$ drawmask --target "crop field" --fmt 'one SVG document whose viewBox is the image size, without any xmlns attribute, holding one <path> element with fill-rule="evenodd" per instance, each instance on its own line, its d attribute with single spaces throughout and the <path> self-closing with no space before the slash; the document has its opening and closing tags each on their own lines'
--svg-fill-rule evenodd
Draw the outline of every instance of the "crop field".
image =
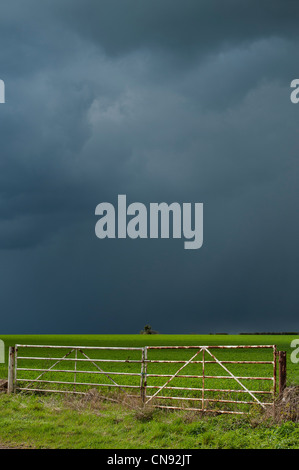
<svg viewBox="0 0 299 470">
<path fill-rule="evenodd" d="M 154 399 L 153 404 L 161 406 L 182 406 L 187 409 L 202 408 L 202 391 L 204 387 L 205 409 L 224 411 L 231 410 L 238 412 L 248 411 L 249 405 L 240 403 L 236 404 L 231 401 L 256 401 L 242 388 L 241 384 L 253 392 L 261 403 L 271 403 L 273 399 L 273 349 L 210 349 L 211 353 L 234 375 L 239 378 L 239 383 L 205 351 L 204 374 L 202 362 L 203 353 L 199 352 L 192 362 L 184 367 Z M 125 350 L 101 350 L 83 349 L 79 352 L 61 349 L 19 348 L 18 357 L 37 357 L 37 359 L 18 359 L 18 368 L 35 370 L 18 370 L 18 387 L 34 389 L 66 390 L 73 393 L 85 392 L 90 388 L 96 387 L 102 395 L 112 395 L 116 393 L 124 393 L 134 396 L 140 396 L 140 381 L 142 349 Z M 135 348 L 165 346 L 190 346 L 247 345 L 276 345 L 278 350 L 285 350 L 289 359 L 291 353 L 290 344 L 295 337 L 278 335 L 130 335 L 57 335 L 37 336 L 3 336 L 7 351 L 9 346 L 16 344 L 99 347 L 120 347 Z M 154 362 L 148 362 L 145 369 L 147 380 L 146 401 L 178 371 L 189 360 L 197 353 L 199 349 L 149 349 L 147 359 Z M 298 366 L 288 360 L 287 369 L 288 384 L 299 384 Z M 1 367 L 1 377 L 7 376 L 7 365 Z M 66 355 L 65 361 L 55 364 L 58 359 Z M 38 378 L 44 382 L 39 383 L 31 382 Z M 242 363 L 233 364 L 229 361 L 238 361 Z M 254 364 L 257 360 L 265 363 Z M 78 359 L 75 364 L 75 353 Z M 175 400 L 167 399 L 175 396 Z"/>
</svg>

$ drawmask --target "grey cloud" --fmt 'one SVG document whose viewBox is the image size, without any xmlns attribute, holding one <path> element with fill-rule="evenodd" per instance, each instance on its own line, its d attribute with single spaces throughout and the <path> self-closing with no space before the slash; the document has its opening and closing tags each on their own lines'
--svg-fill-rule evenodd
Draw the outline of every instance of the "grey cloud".
<svg viewBox="0 0 299 470">
<path fill-rule="evenodd" d="M 257 1 L 243 2 L 232 0 L 221 2 L 214 0 L 188 0 L 184 2 L 177 0 L 152 1 L 128 0 L 120 2 L 116 0 L 103 0 L 99 2 L 94 0 L 90 0 L 83 3 L 79 1 L 51 2 L 51 6 L 57 15 L 78 32 L 96 42 L 106 50 L 108 54 L 121 54 L 137 48 L 149 47 L 166 48 L 174 49 L 177 54 L 186 54 L 211 51 L 215 51 L 221 45 L 230 46 L 245 41 L 277 35 L 281 37 L 298 37 L 297 19 L 299 11 L 298 4 L 294 1 L 282 2 L 278 0 L 272 1 L 270 6 L 268 1 Z"/>
</svg>

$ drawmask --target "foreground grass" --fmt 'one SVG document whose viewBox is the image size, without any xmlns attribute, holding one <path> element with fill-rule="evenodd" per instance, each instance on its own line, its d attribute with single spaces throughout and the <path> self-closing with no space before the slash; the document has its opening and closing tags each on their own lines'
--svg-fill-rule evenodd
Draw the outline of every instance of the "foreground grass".
<svg viewBox="0 0 299 470">
<path fill-rule="evenodd" d="M 176 412 L 167 412 L 159 410 L 148 410 L 144 414 L 133 408 L 121 404 L 98 401 L 89 402 L 81 398 L 65 398 L 61 396 L 44 396 L 17 394 L 9 396 L 3 393 L 0 396 L 0 445 L 10 447 L 82 449 L 88 448 L 103 449 L 183 449 L 210 448 L 233 449 L 270 449 L 299 448 L 299 423 L 287 422 L 276 424 L 271 417 L 266 419 L 257 414 L 239 417 L 225 415 L 215 416 L 202 416 L 182 411 Z"/>
</svg>

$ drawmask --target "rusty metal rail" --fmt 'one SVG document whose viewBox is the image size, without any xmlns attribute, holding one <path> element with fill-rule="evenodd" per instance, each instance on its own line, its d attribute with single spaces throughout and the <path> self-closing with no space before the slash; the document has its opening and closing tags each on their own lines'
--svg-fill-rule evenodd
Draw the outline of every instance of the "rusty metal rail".
<svg viewBox="0 0 299 470">
<path fill-rule="evenodd" d="M 129 396 L 138 397 L 145 406 L 150 403 L 154 406 L 165 409 L 181 409 L 208 412 L 245 414 L 254 403 L 264 409 L 270 406 L 274 407 L 276 388 L 276 372 L 277 350 L 275 345 L 152 346 L 138 347 L 111 347 L 36 345 L 17 345 L 10 349 L 9 359 L 8 392 L 38 392 L 86 394 L 91 387 L 119 390 Z M 253 376 L 240 372 L 240 368 L 249 366 L 258 372 L 262 366 L 263 374 Z M 250 353 L 258 352 L 260 360 L 242 357 Z M 237 349 L 242 356 L 234 360 L 229 356 Z M 263 357 L 263 350 L 269 350 L 271 357 Z M 136 395 L 129 394 L 134 390 L 140 392 Z M 30 350 L 28 355 L 19 353 Z M 182 357 L 188 354 L 189 349 L 191 353 L 190 357 Z M 68 364 L 67 368 L 60 367 L 64 363 Z M 215 381 L 222 381 L 220 388 Z M 37 348 L 39 355 L 32 354 Z M 162 359 L 161 354 L 170 356 Z M 260 384 L 255 388 L 254 383 Z"/>
</svg>

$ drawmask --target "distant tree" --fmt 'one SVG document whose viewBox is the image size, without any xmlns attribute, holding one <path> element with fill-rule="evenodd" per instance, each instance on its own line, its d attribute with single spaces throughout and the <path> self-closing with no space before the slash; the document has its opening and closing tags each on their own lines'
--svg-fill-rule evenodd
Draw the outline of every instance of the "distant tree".
<svg viewBox="0 0 299 470">
<path fill-rule="evenodd" d="M 146 324 L 148 325 L 145 325 L 143 330 L 140 331 L 140 334 L 148 334 L 146 335 L 153 334 L 158 334 L 158 331 L 153 330 L 151 326 L 152 325 Z"/>
</svg>

